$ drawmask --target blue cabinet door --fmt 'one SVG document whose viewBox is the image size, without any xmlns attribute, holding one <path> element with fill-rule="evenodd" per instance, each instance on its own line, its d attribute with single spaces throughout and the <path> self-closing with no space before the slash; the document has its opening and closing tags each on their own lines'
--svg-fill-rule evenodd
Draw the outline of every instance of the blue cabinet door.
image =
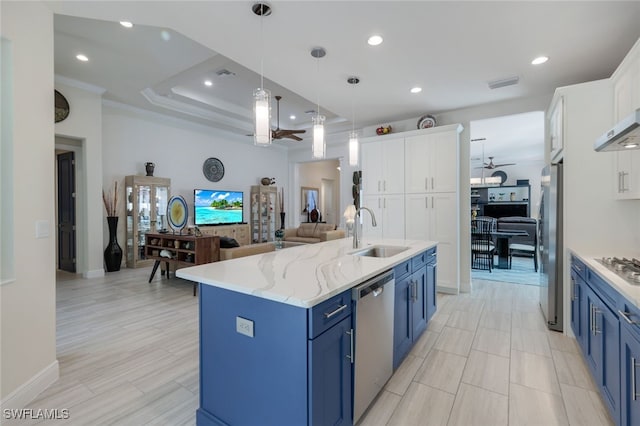
<svg viewBox="0 0 640 426">
<path fill-rule="evenodd" d="M 430 320 L 435 313 L 437 309 L 437 295 L 436 291 L 437 273 L 437 263 L 432 263 L 427 265 L 427 289 L 426 293 L 427 299 L 426 298 L 427 308 L 427 321 Z"/>
<path fill-rule="evenodd" d="M 600 345 L 601 355 L 601 373 L 602 381 L 600 384 L 605 403 L 608 407 L 613 419 L 619 419 L 620 401 L 620 326 L 618 318 L 602 301 L 595 312 L 595 332 L 601 339 Z"/>
<path fill-rule="evenodd" d="M 353 348 L 352 343 L 353 331 L 351 323 L 351 316 L 349 316 L 314 339 L 308 341 L 309 371 L 309 425 L 352 425 L 352 375 L 353 365 L 351 361 Z"/>
<path fill-rule="evenodd" d="M 587 320 L 587 324 L 585 338 L 585 356 L 587 364 L 593 375 L 597 384 L 601 383 L 602 347 L 602 340 L 595 329 L 594 313 L 600 303 L 600 300 L 590 288 L 585 287 L 585 315 Z"/>
<path fill-rule="evenodd" d="M 585 311 L 584 290 L 585 285 L 583 280 L 574 269 L 571 269 L 571 327 L 578 343 L 583 350 L 585 349 L 585 338 L 586 328 L 584 312 Z"/>
<path fill-rule="evenodd" d="M 412 309 L 412 341 L 416 341 L 426 328 L 427 324 L 427 270 L 426 266 L 423 266 L 412 274 L 412 295 L 413 297 L 411 311 Z"/>
<path fill-rule="evenodd" d="M 621 414 L 621 425 L 631 426 L 640 424 L 640 341 L 629 331 L 628 326 L 624 325 L 621 328 L 621 348 L 620 355 L 621 377 L 621 404 L 620 408 Z"/>
<path fill-rule="evenodd" d="M 394 370 L 398 367 L 411 348 L 412 344 L 412 323 L 411 302 L 411 291 L 412 275 L 409 275 L 395 281 L 394 320 Z"/>
</svg>

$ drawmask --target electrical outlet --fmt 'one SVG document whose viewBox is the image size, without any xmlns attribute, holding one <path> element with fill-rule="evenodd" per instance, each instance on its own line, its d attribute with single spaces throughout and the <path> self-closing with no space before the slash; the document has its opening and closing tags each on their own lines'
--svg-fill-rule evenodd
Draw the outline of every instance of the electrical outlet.
<svg viewBox="0 0 640 426">
<path fill-rule="evenodd" d="M 250 320 L 240 317 L 236 317 L 236 331 L 239 333 L 254 338 L 254 322 Z"/>
</svg>

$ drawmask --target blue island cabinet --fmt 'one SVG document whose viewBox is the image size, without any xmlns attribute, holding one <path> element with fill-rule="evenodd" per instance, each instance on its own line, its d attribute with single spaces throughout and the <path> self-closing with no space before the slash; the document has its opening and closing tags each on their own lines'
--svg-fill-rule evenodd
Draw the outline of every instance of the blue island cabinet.
<svg viewBox="0 0 640 426">
<path fill-rule="evenodd" d="M 344 292 L 308 309 L 268 300 L 207 285 L 200 284 L 200 407 L 197 412 L 197 425 L 258 425 L 262 426 L 311 425 L 352 425 L 352 355 L 351 291 Z"/>
<path fill-rule="evenodd" d="M 435 247 L 402 263 L 394 268 L 395 282 L 394 323 L 394 343 L 393 368 L 396 369 L 404 359 L 427 326 L 427 322 L 436 311 L 436 249 Z"/>
</svg>

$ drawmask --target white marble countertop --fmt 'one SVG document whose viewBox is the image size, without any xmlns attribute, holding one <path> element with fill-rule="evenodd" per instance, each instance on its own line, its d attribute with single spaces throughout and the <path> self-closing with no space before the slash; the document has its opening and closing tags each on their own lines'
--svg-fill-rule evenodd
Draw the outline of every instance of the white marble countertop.
<svg viewBox="0 0 640 426">
<path fill-rule="evenodd" d="M 603 255 L 585 253 L 571 249 L 570 251 L 588 266 L 592 270 L 607 282 L 630 302 L 640 308 L 640 285 L 633 285 L 628 283 L 627 281 L 608 269 L 595 259 L 602 259 Z M 640 258 L 640 254 L 626 253 L 614 253 L 615 256 L 620 258 L 625 257 L 629 259 L 634 258 Z"/>
<path fill-rule="evenodd" d="M 176 273 L 178 277 L 197 282 L 305 308 L 309 308 L 382 272 L 436 245 L 434 241 L 400 240 L 363 240 L 360 249 L 352 249 L 352 238 L 345 238 L 321 243 L 298 246 L 240 258 L 179 269 Z M 372 245 L 383 245 L 404 246 L 409 248 L 396 255 L 385 258 L 376 258 L 349 254 Z"/>
</svg>

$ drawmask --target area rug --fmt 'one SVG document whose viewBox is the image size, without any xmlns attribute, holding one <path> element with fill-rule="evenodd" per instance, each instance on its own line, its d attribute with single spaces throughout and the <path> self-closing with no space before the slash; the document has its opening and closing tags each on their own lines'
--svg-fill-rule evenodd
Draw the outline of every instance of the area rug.
<svg viewBox="0 0 640 426">
<path fill-rule="evenodd" d="M 471 269 L 471 279 L 479 279 L 493 281 L 506 282 L 519 284 L 539 286 L 540 274 L 534 271 L 534 266 L 532 258 L 522 258 L 512 257 L 512 269 L 502 269 L 492 268 L 491 273 L 487 270 L 481 270 Z"/>
</svg>

